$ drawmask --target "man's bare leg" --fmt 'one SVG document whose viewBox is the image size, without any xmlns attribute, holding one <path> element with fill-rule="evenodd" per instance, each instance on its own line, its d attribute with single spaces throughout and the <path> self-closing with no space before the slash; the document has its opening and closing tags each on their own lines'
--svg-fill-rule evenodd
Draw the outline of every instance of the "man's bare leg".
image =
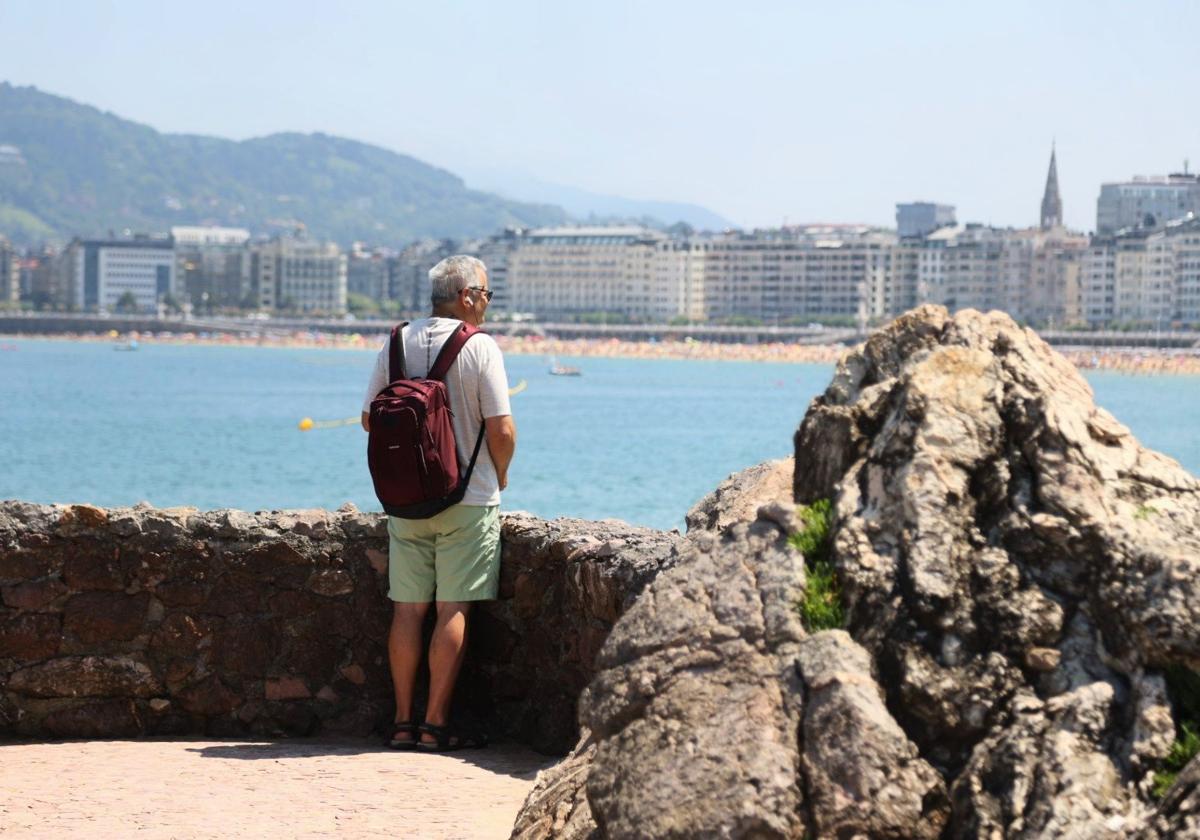
<svg viewBox="0 0 1200 840">
<path fill-rule="evenodd" d="M 448 721 L 454 687 L 465 653 L 468 614 L 472 602 L 439 602 L 437 604 L 437 618 L 429 649 L 430 681 L 429 699 L 424 722 L 437 726 L 444 726 Z M 435 739 L 426 733 L 422 740 L 431 744 Z"/>
<path fill-rule="evenodd" d="M 394 690 L 396 723 L 413 720 L 413 699 L 414 685 L 422 651 L 422 636 L 423 622 L 430 603 L 409 603 L 395 602 L 388 642 L 389 661 Z"/>
</svg>

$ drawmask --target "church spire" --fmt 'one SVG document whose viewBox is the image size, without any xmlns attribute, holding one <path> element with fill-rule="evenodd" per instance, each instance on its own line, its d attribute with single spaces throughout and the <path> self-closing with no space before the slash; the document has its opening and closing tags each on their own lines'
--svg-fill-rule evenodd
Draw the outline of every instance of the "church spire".
<svg viewBox="0 0 1200 840">
<path fill-rule="evenodd" d="M 1052 150 L 1044 194 L 1041 206 L 1041 229 L 1046 230 L 1062 226 L 1062 203 L 1059 192 L 1054 144 L 1052 142 Z"/>
</svg>

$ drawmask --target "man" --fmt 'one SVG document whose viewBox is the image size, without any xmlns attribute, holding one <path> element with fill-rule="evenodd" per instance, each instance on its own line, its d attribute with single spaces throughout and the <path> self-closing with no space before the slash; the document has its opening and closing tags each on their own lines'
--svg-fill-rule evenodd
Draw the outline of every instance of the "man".
<svg viewBox="0 0 1200 840">
<path fill-rule="evenodd" d="M 487 446 L 481 448 L 463 501 L 428 519 L 412 520 L 389 517 L 389 597 L 395 604 L 387 646 L 395 695 L 395 719 L 389 746 L 439 751 L 487 744 L 483 734 L 461 731 L 450 725 L 449 714 L 453 690 L 465 652 L 468 615 L 472 602 L 497 597 L 500 545 L 499 502 L 516 444 L 516 432 L 510 409 L 507 378 L 500 349 L 489 335 L 477 334 L 467 342 L 445 376 L 460 464 L 465 468 L 482 424 Z M 406 373 L 411 378 L 426 376 L 447 337 L 464 322 L 481 326 L 491 297 L 485 265 L 473 257 L 458 255 L 443 260 L 430 270 L 432 316 L 412 322 L 402 332 Z M 413 689 L 421 654 L 423 622 L 431 602 L 436 599 L 436 622 L 429 649 L 430 689 L 423 723 L 418 724 L 413 712 Z M 388 348 L 385 344 L 377 359 L 363 405 L 362 426 L 369 431 L 369 403 L 388 383 Z"/>
</svg>

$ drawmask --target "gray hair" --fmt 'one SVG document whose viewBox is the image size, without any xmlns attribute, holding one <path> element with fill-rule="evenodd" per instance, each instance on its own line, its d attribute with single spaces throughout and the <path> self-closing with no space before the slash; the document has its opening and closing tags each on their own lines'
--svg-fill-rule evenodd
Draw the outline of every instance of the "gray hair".
<svg viewBox="0 0 1200 840">
<path fill-rule="evenodd" d="M 474 257 L 465 255 L 455 255 L 442 260 L 431 269 L 428 274 L 431 284 L 431 300 L 434 306 L 453 301 L 461 290 L 478 283 L 486 272 L 486 267 L 483 262 Z"/>
</svg>

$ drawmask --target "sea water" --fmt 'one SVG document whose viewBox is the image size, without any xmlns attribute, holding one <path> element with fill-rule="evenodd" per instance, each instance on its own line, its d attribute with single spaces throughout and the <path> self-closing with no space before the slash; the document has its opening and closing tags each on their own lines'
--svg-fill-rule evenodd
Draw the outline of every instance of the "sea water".
<svg viewBox="0 0 1200 840">
<path fill-rule="evenodd" d="M 339 506 L 348 501 L 365 510 L 379 510 L 365 462 L 366 436 L 357 423 L 375 351 L 143 344 L 134 352 L 118 352 L 108 343 L 8 339 L 0 356 L 0 498 L 122 506 L 147 501 L 154 505 L 256 510 Z M 520 439 L 502 506 L 547 517 L 615 518 L 660 528 L 682 527 L 687 509 L 731 472 L 792 453 L 791 437 L 812 398 L 828 385 L 832 366 L 776 363 L 586 358 L 558 358 L 583 370 L 580 377 L 549 376 L 546 358 L 511 355 L 505 358 L 510 384 L 527 383 L 511 401 Z M 1200 413 L 1200 377 L 1140 377 L 1096 371 L 1088 374 L 1098 400 L 1148 445 L 1174 457 L 1193 473 L 1200 472 L 1200 439 L 1193 422 Z M 307 416 L 318 422 L 354 418 L 354 423 L 302 432 L 297 423 Z"/>
</svg>

